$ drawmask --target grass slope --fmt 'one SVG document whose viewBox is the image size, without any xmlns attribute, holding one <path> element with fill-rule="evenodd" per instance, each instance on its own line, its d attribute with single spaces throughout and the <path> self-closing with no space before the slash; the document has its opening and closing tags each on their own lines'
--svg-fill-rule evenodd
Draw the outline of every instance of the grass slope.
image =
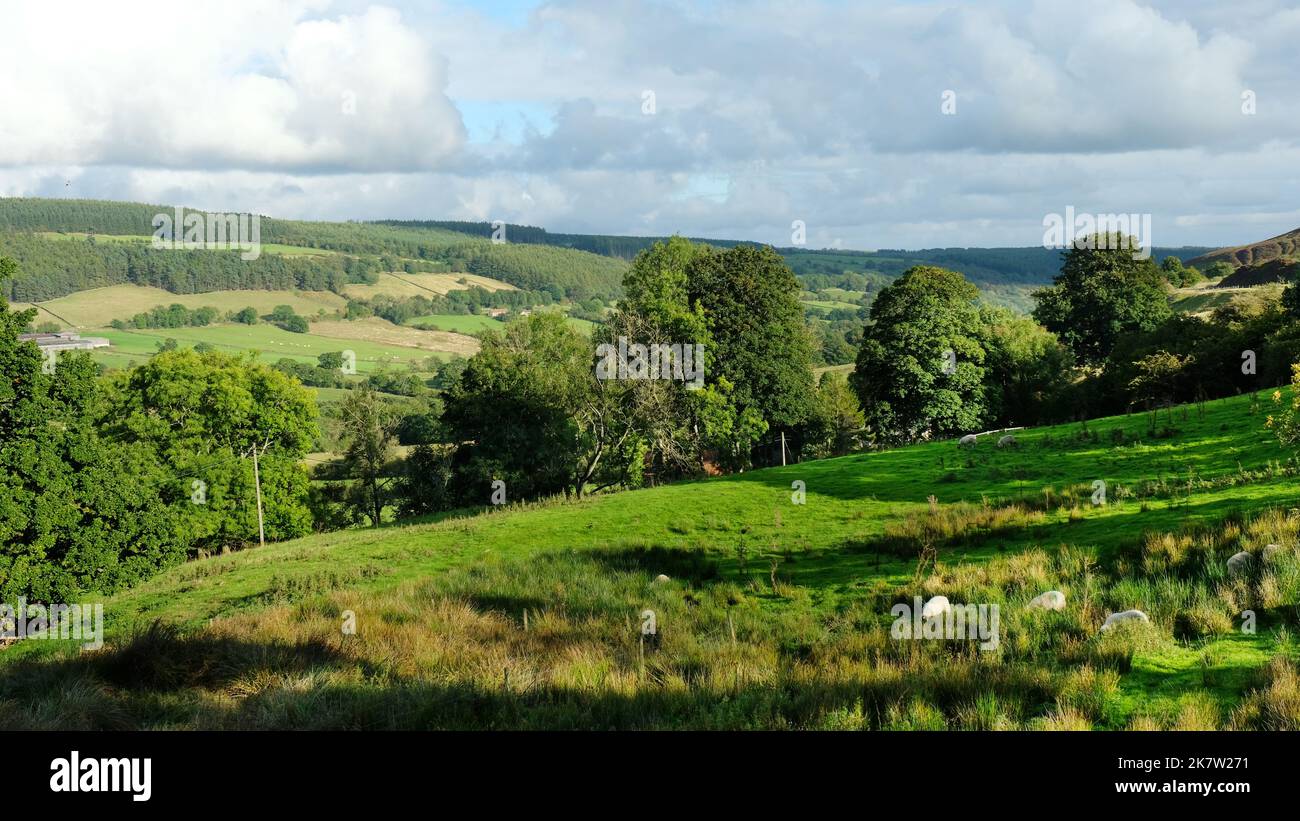
<svg viewBox="0 0 1300 821">
<path fill-rule="evenodd" d="M 474 334 L 480 331 L 489 329 L 502 330 L 505 326 L 502 322 L 489 316 L 472 314 L 429 314 L 411 318 L 406 324 L 412 326 L 426 326 L 435 327 L 440 330 L 466 334 Z"/>
<path fill-rule="evenodd" d="M 489 291 L 506 290 L 515 290 L 514 286 L 488 277 L 459 273 L 440 274 L 436 273 L 380 273 L 375 284 L 348 284 L 343 290 L 347 297 L 371 299 L 379 295 L 386 295 L 400 298 L 418 296 L 430 297 L 444 295 L 453 290 L 463 290 L 476 286 Z"/>
<path fill-rule="evenodd" d="M 13 303 L 14 311 L 36 306 L 39 312 L 36 323 L 53 319 L 80 329 L 106 327 L 115 319 L 127 320 L 137 314 L 161 305 L 181 304 L 191 309 L 209 306 L 222 311 L 237 311 L 249 306 L 253 307 L 261 314 L 268 314 L 278 305 L 289 304 L 298 313 L 305 316 L 313 316 L 323 309 L 331 313 L 346 306 L 346 299 L 332 292 L 273 290 L 229 290 L 190 294 L 177 294 L 153 287 L 123 284 L 82 291 L 37 304 Z"/>
<path fill-rule="evenodd" d="M 1257 265 L 1281 258 L 1293 258 L 1300 255 L 1300 228 L 1279 236 L 1247 245 L 1218 249 L 1187 261 L 1187 264 L 1204 270 L 1217 261 L 1225 261 L 1236 266 L 1250 266 Z"/>
<path fill-rule="evenodd" d="M 972 452 L 941 442 L 557 504 L 527 505 L 375 530 L 333 533 L 192 562 L 107 600 L 111 648 L 79 657 L 50 643 L 30 642 L 0 654 L 16 667 L 0 698 L 11 700 L 13 726 L 340 727 L 974 727 L 1275 726 L 1277 700 L 1292 697 L 1290 623 L 1300 581 L 1295 555 L 1298 520 L 1284 518 L 1300 488 L 1290 457 L 1262 427 L 1267 404 L 1242 397 L 1161 413 L 1154 438 L 1145 414 L 1019 432 L 1019 448 L 999 450 L 986 438 Z M 1006 634 L 1001 651 L 985 656 L 965 642 L 908 642 L 889 639 L 890 603 L 939 593 L 961 602 L 1001 603 Z M 1257 550 L 1268 540 L 1285 545 L 1285 563 L 1250 582 L 1226 577 L 1221 560 L 1239 549 Z M 1148 632 L 1093 638 L 1106 613 L 1134 606 L 1152 614 Z M 663 637 L 643 658 L 634 617 L 645 606 L 656 610 Z M 1067 612 L 1036 615 L 1024 607 L 1029 598 L 1053 586 L 1068 592 Z M 1260 607 L 1262 628 L 1256 636 L 1233 632 L 1235 608 Z M 934 546 L 938 561 L 918 572 L 917 548 Z M 1108 504 L 1088 504 L 1096 479 L 1107 483 Z M 187 630 L 134 631 L 155 618 Z M 344 610 L 360 619 L 355 636 L 339 630 Z M 806 483 L 806 504 L 792 502 L 795 481 Z"/>
<path fill-rule="evenodd" d="M 284 358 L 315 365 L 321 353 L 351 350 L 357 354 L 357 373 L 367 374 L 384 367 L 404 367 L 411 363 L 421 364 L 430 357 L 445 359 L 451 354 L 444 348 L 452 348 L 462 352 L 472 349 L 474 340 L 451 334 L 441 336 L 456 337 L 456 343 L 439 347 L 437 335 L 429 333 L 426 348 L 413 347 L 408 344 L 386 344 L 363 338 L 339 338 L 328 335 L 339 330 L 340 322 L 323 327 L 327 333 L 293 333 L 267 323 L 250 326 L 239 324 L 176 328 L 120 331 L 113 329 L 96 330 L 96 334 L 109 339 L 112 348 L 94 351 L 95 358 L 113 367 L 124 367 L 132 361 L 139 362 L 155 354 L 158 344 L 169 338 L 175 339 L 182 348 L 205 342 L 227 352 L 258 351 L 264 361 L 272 362 Z M 394 333 L 421 333 L 389 325 Z M 364 332 L 346 326 L 344 332 Z"/>
</svg>

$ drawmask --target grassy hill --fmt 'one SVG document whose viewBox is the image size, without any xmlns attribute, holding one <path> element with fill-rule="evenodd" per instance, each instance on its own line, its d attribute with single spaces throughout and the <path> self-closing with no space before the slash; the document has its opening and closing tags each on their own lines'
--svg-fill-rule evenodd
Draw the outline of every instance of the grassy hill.
<svg viewBox="0 0 1300 821">
<path fill-rule="evenodd" d="M 336 293 L 325 291 L 274 290 L 230 290 L 191 294 L 176 294 L 157 288 L 127 284 L 90 289 L 40 303 L 13 303 L 13 308 L 20 311 L 34 306 L 39 311 L 35 322 L 56 321 L 71 328 L 88 329 L 108 327 L 114 319 L 126 319 L 160 305 L 181 304 L 190 309 L 210 306 L 223 312 L 240 310 L 252 306 L 261 314 L 268 314 L 278 305 L 290 305 L 300 315 L 313 316 L 322 310 L 332 313 L 346 306 L 346 299 Z"/>
<path fill-rule="evenodd" d="M 1300 228 L 1279 236 L 1259 242 L 1241 246 L 1218 249 L 1186 261 L 1190 265 L 1203 269 L 1219 261 L 1225 261 L 1235 266 L 1257 265 L 1281 258 L 1293 258 L 1300 257 Z"/>
<path fill-rule="evenodd" d="M 793 246 L 776 248 L 797 276 L 803 279 L 816 278 L 838 279 L 846 274 L 858 274 L 873 293 L 914 265 L 935 265 L 959 271 L 979 287 L 987 301 L 1027 311 L 1032 308 L 1031 292 L 1049 283 L 1060 269 L 1060 251 L 1039 246 L 1004 248 L 945 248 L 867 251 Z M 539 227 L 511 224 L 506 226 L 506 235 L 511 243 L 569 248 L 631 260 L 639 253 L 667 236 L 628 236 L 555 233 Z M 380 223 L 394 228 L 416 228 L 452 231 L 485 238 L 492 236 L 493 226 L 488 222 L 387 220 Z M 1170 255 L 1186 259 L 1210 249 L 1201 247 L 1154 248 L 1153 252 L 1157 262 Z M 690 238 L 694 241 L 726 249 L 746 242 L 720 238 Z"/>
<path fill-rule="evenodd" d="M 663 237 L 615 236 L 553 233 L 533 226 L 507 225 L 505 244 L 493 244 L 491 223 L 448 221 L 311 222 L 263 217 L 261 224 L 264 249 L 269 256 L 292 260 L 300 269 L 290 272 L 297 280 L 334 282 L 340 292 L 356 296 L 374 291 L 373 275 L 391 276 L 397 262 L 409 262 L 428 274 L 473 275 L 522 288 L 616 297 L 628 260 Z M 913 265 L 938 265 L 962 272 L 993 302 L 1028 311 L 1032 306 L 1030 292 L 1049 283 L 1059 270 L 1060 251 L 1038 247 L 1010 248 L 948 248 L 865 251 L 787 247 L 777 249 L 810 290 L 840 288 L 850 276 L 853 290 L 875 292 Z M 61 266 L 87 267 L 96 287 L 122 282 L 127 261 L 49 248 L 55 238 L 84 240 L 89 230 L 107 245 L 131 245 L 129 234 L 141 239 L 151 234 L 154 214 L 173 212 L 173 206 L 79 200 L 0 198 L 0 250 L 6 233 L 33 232 L 45 245 L 10 242 L 7 253 L 30 265 L 58 254 Z M 266 263 L 254 264 L 251 273 L 232 261 L 233 270 L 190 276 L 173 273 L 146 283 L 181 292 L 191 291 L 190 280 L 286 281 L 286 274 Z M 77 283 L 50 272 L 58 281 L 35 297 L 33 287 L 20 281 L 8 287 L 20 299 L 42 299 L 79 290 Z M 1153 249 L 1157 260 L 1172 254 L 1187 259 L 1208 249 L 1196 247 Z M 411 296 L 422 289 L 390 281 L 378 291 L 398 290 Z M 149 258 L 131 263 L 138 268 L 162 252 L 138 246 L 134 252 Z M 700 239 L 719 248 L 745 243 L 726 239 Z M 208 263 L 206 256 L 185 264 Z"/>
<path fill-rule="evenodd" d="M 513 286 L 501 281 L 481 276 L 461 274 L 411 273 L 379 273 L 374 284 L 348 284 L 343 290 L 345 297 L 371 299 L 381 294 L 398 298 L 416 296 L 440 296 L 452 291 L 478 287 L 488 291 L 513 290 Z"/>
<path fill-rule="evenodd" d="M 444 360 L 452 355 L 471 356 L 478 348 L 473 323 L 446 323 L 437 331 L 418 330 L 393 324 L 377 317 L 347 322 L 316 317 L 322 312 L 332 316 L 346 305 L 345 297 L 328 291 L 231 290 L 192 294 L 174 294 L 155 288 L 132 285 L 120 285 L 83 291 L 39 304 L 14 303 L 15 311 L 35 307 L 39 312 L 34 323 L 57 322 L 60 326 L 109 339 L 112 347 L 94 351 L 94 359 L 116 369 L 140 363 L 156 353 L 157 346 L 170 337 L 185 347 L 205 343 L 226 351 L 258 351 L 267 362 L 284 358 L 315 365 L 319 353 L 349 350 L 356 352 L 358 372 L 365 376 L 382 367 L 424 366 L 430 357 Z M 192 309 L 209 306 L 224 313 L 252 306 L 261 314 L 269 314 L 276 306 L 289 304 L 298 314 L 314 318 L 306 334 L 291 333 L 267 322 L 252 326 L 230 323 L 196 327 L 116 330 L 108 325 L 114 319 L 124 319 L 158 306 L 178 303 Z M 462 318 L 500 325 L 487 317 L 469 315 Z M 442 282 L 458 289 L 467 286 Z"/>
<path fill-rule="evenodd" d="M 1242 266 L 1219 282 L 1219 287 L 1251 287 L 1276 283 L 1287 283 L 1295 280 L 1300 273 L 1300 264 L 1290 258 L 1275 258 L 1266 261 Z"/>
<path fill-rule="evenodd" d="M 471 355 L 477 348 L 477 341 L 468 336 L 415 331 L 373 319 L 362 322 L 314 322 L 308 334 L 293 333 L 267 323 L 250 326 L 237 324 L 140 330 L 95 329 L 94 334 L 108 339 L 112 347 L 94 351 L 94 358 L 112 367 L 125 367 L 131 362 L 140 363 L 154 354 L 159 343 L 174 338 L 183 348 L 206 343 L 226 352 L 259 351 L 264 361 L 273 362 L 283 358 L 314 365 L 321 353 L 351 350 L 355 353 L 358 374 L 368 374 L 382 367 L 392 368 L 423 364 L 430 357 L 445 359 L 452 354 Z"/>
<path fill-rule="evenodd" d="M 1141 415 L 1019 432 L 1019 448 L 998 450 L 987 436 L 971 452 L 940 442 L 563 503 L 516 506 L 379 529 L 333 533 L 191 562 L 108 599 L 109 646 L 86 654 L 56 643 L 26 642 L 0 653 L 0 727 L 293 727 L 1124 728 L 1278 727 L 1298 686 L 1273 659 L 1297 656 L 1295 604 L 1300 603 L 1300 519 L 1287 514 L 1300 491 L 1296 462 L 1262 426 L 1271 401 L 1247 396 L 1206 404 Z M 964 640 L 891 639 L 892 605 L 935 595 L 1001 608 L 1001 642 L 989 653 Z M 1133 607 L 1150 614 L 1149 627 L 1099 633 L 1106 614 Z M 1050 588 L 1066 592 L 1068 607 L 1058 614 L 1027 609 L 1028 600 Z M 659 639 L 643 646 L 637 622 L 645 608 L 656 613 Z M 1248 574 L 1231 575 L 1224 560 L 1243 548 L 1256 556 Z M 1256 612 L 1258 632 L 1240 632 L 1242 610 Z M 1106 504 L 1090 503 L 1097 480 L 1106 482 Z M 793 482 L 806 483 L 806 504 L 793 502 Z M 1260 551 L 1268 543 L 1282 547 L 1266 561 Z"/>
<path fill-rule="evenodd" d="M 129 282 L 184 293 L 267 286 L 341 291 L 346 284 L 372 282 L 376 273 L 399 270 L 481 276 L 531 290 L 554 290 L 564 294 L 615 296 L 627 266 L 624 260 L 566 248 L 497 244 L 483 237 L 430 227 L 399 227 L 375 223 L 298 221 L 264 217 L 260 221 L 260 237 L 266 257 L 246 262 L 234 251 L 153 249 L 145 239 L 152 235 L 155 214 L 174 214 L 174 206 L 85 200 L 0 198 L 0 250 L 20 262 L 20 278 L 4 285 L 6 295 L 16 301 L 41 301 L 88 288 Z"/>
</svg>

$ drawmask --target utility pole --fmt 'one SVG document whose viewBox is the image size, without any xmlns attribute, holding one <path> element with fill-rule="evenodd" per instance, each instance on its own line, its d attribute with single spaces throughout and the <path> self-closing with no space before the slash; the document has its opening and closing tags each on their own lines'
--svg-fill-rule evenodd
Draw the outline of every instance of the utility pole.
<svg viewBox="0 0 1300 821">
<path fill-rule="evenodd" d="M 785 433 L 783 429 L 781 432 L 781 445 L 782 467 L 786 466 L 786 452 Z"/>
<path fill-rule="evenodd" d="M 263 505 L 260 489 L 260 476 L 258 460 L 259 454 L 259 450 L 255 442 L 250 448 L 253 462 L 255 483 L 255 489 L 258 521 L 259 535 L 259 545 L 265 548 Z M 269 440 L 262 447 L 263 452 L 269 445 Z"/>
</svg>

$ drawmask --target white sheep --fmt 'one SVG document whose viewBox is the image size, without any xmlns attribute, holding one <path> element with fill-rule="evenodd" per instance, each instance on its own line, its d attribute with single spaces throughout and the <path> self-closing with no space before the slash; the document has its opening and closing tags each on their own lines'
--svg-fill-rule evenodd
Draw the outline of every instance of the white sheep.
<svg viewBox="0 0 1300 821">
<path fill-rule="evenodd" d="M 998 440 L 997 445 L 998 448 L 1009 447 L 1015 447 L 1018 443 L 1016 437 L 1013 435 L 1008 434 L 1003 436 Z"/>
<path fill-rule="evenodd" d="M 1235 554 L 1228 559 L 1226 563 L 1227 570 L 1230 575 L 1234 575 L 1248 571 L 1254 559 L 1248 552 L 1242 551 Z"/>
<path fill-rule="evenodd" d="M 1101 628 L 1104 631 L 1121 624 L 1134 622 L 1149 623 L 1150 619 L 1145 613 L 1139 610 L 1134 609 L 1115 613 L 1108 616 Z"/>
<path fill-rule="evenodd" d="M 654 583 L 658 584 L 661 583 L 666 583 L 670 581 L 670 578 L 666 575 L 660 574 L 654 578 Z"/>
<path fill-rule="evenodd" d="M 969 434 L 960 438 L 958 442 L 959 447 L 974 447 L 977 442 L 977 438 L 975 434 Z"/>
<path fill-rule="evenodd" d="M 1041 609 L 1055 611 L 1065 610 L 1066 604 L 1066 597 L 1063 592 L 1056 590 L 1052 590 L 1043 593 L 1037 596 L 1028 603 L 1027 607 L 1030 609 Z"/>
<path fill-rule="evenodd" d="M 932 598 L 923 605 L 922 612 L 922 619 L 927 620 L 942 616 L 952 611 L 952 606 L 949 601 L 945 596 L 940 595 Z"/>
</svg>

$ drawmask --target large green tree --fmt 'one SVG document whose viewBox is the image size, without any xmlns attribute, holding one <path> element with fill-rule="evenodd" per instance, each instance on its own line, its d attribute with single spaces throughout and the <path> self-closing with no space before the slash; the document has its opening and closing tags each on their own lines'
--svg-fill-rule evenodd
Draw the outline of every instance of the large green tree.
<svg viewBox="0 0 1300 821">
<path fill-rule="evenodd" d="M 317 412 L 313 395 L 296 380 L 247 356 L 233 356 L 215 351 L 174 350 L 158 354 L 139 367 L 113 375 L 107 385 L 107 405 L 102 415 L 102 428 L 117 440 L 147 443 L 155 452 L 159 461 L 177 476 L 177 489 L 164 496 L 187 527 L 189 540 L 195 547 L 207 549 L 256 540 L 259 535 L 257 499 L 260 491 L 267 539 L 293 538 L 311 531 L 311 516 L 307 505 L 308 479 L 300 460 L 317 437 Z"/>
<path fill-rule="evenodd" d="M 342 435 L 344 446 L 343 461 L 350 474 L 358 483 L 354 497 L 358 508 L 364 511 L 374 527 L 380 526 L 385 502 L 385 493 L 388 482 L 384 475 L 385 470 L 392 458 L 392 445 L 397 420 L 391 409 L 367 384 L 351 391 L 341 405 Z"/>
<path fill-rule="evenodd" d="M 118 442 L 102 438 L 93 421 L 102 405 L 94 364 L 85 352 L 61 354 L 57 360 L 48 359 L 31 343 L 18 340 L 19 332 L 34 318 L 35 310 L 14 313 L 0 295 L 0 599 L 11 602 L 18 596 L 45 602 L 69 602 L 84 591 L 109 592 L 131 584 L 185 557 L 186 541 L 158 492 L 173 478 L 157 462 L 151 449 L 136 442 Z M 0 257 L 0 281 L 14 273 L 16 265 Z"/>
<path fill-rule="evenodd" d="M 674 236 L 665 242 L 657 243 L 637 256 L 624 279 L 624 296 L 609 317 L 593 334 L 593 344 L 617 345 L 620 338 L 639 345 L 703 345 L 704 361 L 692 362 L 708 371 L 707 363 L 712 347 L 703 306 L 690 304 L 688 280 L 691 263 L 708 253 L 708 248 Z M 701 426 L 697 423 L 701 400 L 684 380 L 666 379 L 629 380 L 612 392 L 623 392 L 623 404 L 639 439 L 646 451 L 645 463 L 657 478 L 674 478 L 697 472 L 700 466 Z"/>
<path fill-rule="evenodd" d="M 813 423 L 812 338 L 804 322 L 798 282 L 779 254 L 767 247 L 741 246 L 722 251 L 675 236 L 640 253 L 624 280 L 625 295 L 595 341 L 612 343 L 624 336 L 632 344 L 702 345 L 703 383 L 689 385 L 669 379 L 629 380 L 624 388 L 637 436 L 644 441 L 651 470 L 660 476 L 673 477 L 699 471 L 710 452 L 724 468 L 739 470 L 749 465 L 758 439 L 779 431 L 792 436 L 789 447 L 796 450 L 804 428 Z"/>
<path fill-rule="evenodd" d="M 809 421 L 812 411 L 812 342 L 803 318 L 798 282 L 780 255 L 773 248 L 742 245 L 720 252 L 712 251 L 698 255 L 688 266 L 687 288 L 691 307 L 702 307 L 710 337 L 706 380 L 713 384 L 724 378 L 733 386 L 732 398 L 740 413 L 753 408 L 772 429 L 791 431 Z"/>
<path fill-rule="evenodd" d="M 860 445 L 866 422 L 858 398 L 843 374 L 829 371 L 821 375 L 816 392 L 816 417 L 818 424 L 815 429 L 814 443 L 810 441 L 814 454 L 836 456 L 846 454 Z"/>
<path fill-rule="evenodd" d="M 571 327 L 559 312 L 539 312 L 511 323 L 503 333 L 488 331 L 482 337 L 482 346 L 447 393 L 443 420 L 450 442 L 458 446 L 454 464 L 462 502 L 482 504 L 488 500 L 493 481 L 504 480 L 508 499 L 527 499 L 562 493 L 581 495 L 592 486 L 607 485 L 636 475 L 640 454 L 634 447 L 635 434 L 624 402 L 625 388 L 620 382 L 596 379 L 592 341 Z"/>
<path fill-rule="evenodd" d="M 981 341 L 982 330 L 976 300 L 979 291 L 959 273 L 931 266 L 915 266 L 880 292 L 873 304 L 851 382 L 859 397 L 869 429 L 881 439 L 909 441 L 925 436 L 969 432 L 981 424 L 986 417 L 984 351 Z"/>
<path fill-rule="evenodd" d="M 1061 412 L 1060 397 L 1073 378 L 1074 355 L 1052 334 L 1032 319 L 1000 307 L 980 306 L 982 344 L 985 350 L 985 396 L 990 423 L 997 427 L 1035 425 Z"/>
<path fill-rule="evenodd" d="M 1164 289 L 1164 277 L 1152 258 L 1137 259 L 1133 250 L 1137 245 L 1117 235 L 1097 235 L 1064 251 L 1062 268 L 1051 287 L 1033 293 L 1038 302 L 1033 316 L 1068 345 L 1082 364 L 1097 365 L 1104 361 L 1122 334 L 1152 330 L 1172 314 Z"/>
</svg>

